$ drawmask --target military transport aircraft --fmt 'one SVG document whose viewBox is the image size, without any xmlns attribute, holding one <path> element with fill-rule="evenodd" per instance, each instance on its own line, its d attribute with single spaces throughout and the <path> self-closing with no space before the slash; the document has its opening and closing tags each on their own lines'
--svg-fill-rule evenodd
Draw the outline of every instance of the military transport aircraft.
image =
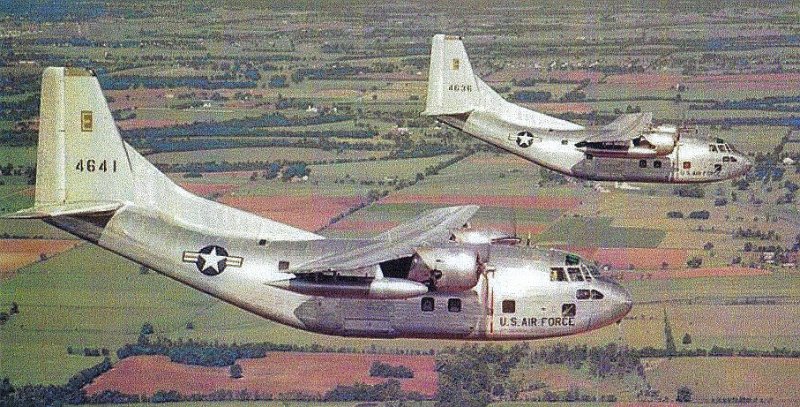
<svg viewBox="0 0 800 407">
<path fill-rule="evenodd" d="M 330 239 L 189 194 L 169 179 L 121 139 L 96 77 L 91 71 L 75 68 L 47 68 L 43 73 L 34 207 L 9 215 L 16 218 L 39 219 L 208 294 L 273 321 L 309 331 L 335 335 L 386 338 L 403 337 L 490 340 L 540 338 L 581 333 L 619 321 L 631 309 L 631 297 L 620 285 L 598 276 L 594 268 L 573 253 L 520 246 L 515 238 L 462 227 L 479 207 L 461 206 L 435 209 L 369 240 Z"/>
<path fill-rule="evenodd" d="M 588 180 L 669 183 L 692 183 L 720 181 L 738 177 L 750 170 L 751 162 L 720 138 L 710 142 L 690 137 L 691 130 L 665 125 L 653 126 L 651 113 L 625 114 L 606 126 L 595 129 L 586 129 L 582 126 L 543 114 L 506 101 L 483 81 L 475 75 L 460 37 L 438 34 L 433 37 L 429 73 L 426 109 L 421 115 L 433 116 L 439 121 L 537 164 L 566 175 Z"/>
</svg>

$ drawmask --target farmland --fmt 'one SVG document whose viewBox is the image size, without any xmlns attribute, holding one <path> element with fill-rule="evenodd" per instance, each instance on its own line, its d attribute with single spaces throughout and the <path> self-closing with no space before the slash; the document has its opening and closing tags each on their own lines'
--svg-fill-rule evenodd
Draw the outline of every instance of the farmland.
<svg viewBox="0 0 800 407">
<path fill-rule="evenodd" d="M 340 385 L 352 385 L 356 383 L 376 384 L 382 382 L 382 378 L 370 377 L 370 365 L 375 361 L 397 365 L 404 364 L 414 371 L 414 377 L 402 382 L 403 389 L 420 393 L 429 397 L 434 395 L 437 382 L 433 357 L 429 356 L 356 355 L 350 354 L 299 353 L 278 352 L 269 354 L 264 358 L 239 360 L 238 364 L 247 375 L 241 380 L 231 378 L 226 367 L 192 367 L 171 362 L 164 356 L 139 356 L 124 359 L 111 371 L 85 389 L 89 395 L 115 389 L 127 394 L 151 394 L 164 389 L 176 390 L 183 394 L 207 394 L 217 390 L 240 391 L 246 388 L 250 393 L 273 394 L 300 392 L 322 394 Z M 347 369 L 340 368 L 348 365 Z"/>
<path fill-rule="evenodd" d="M 307 5 L 236 2 L 175 4 L 150 1 L 131 3 L 71 2 L 70 7 L 0 4 L 0 216 L 33 205 L 40 74 L 47 65 L 85 66 L 96 71 L 124 139 L 189 192 L 329 237 L 363 238 L 383 232 L 429 209 L 451 205 L 481 204 L 471 226 L 512 233 L 533 245 L 568 249 L 596 262 L 608 277 L 618 279 L 633 295 L 635 306 L 623 322 L 588 334 L 528 343 L 533 350 L 561 344 L 665 349 L 665 326 L 669 324 L 679 351 L 717 347 L 768 351 L 781 347 L 798 351 L 800 288 L 796 257 L 800 242 L 796 193 L 800 178 L 798 11 L 793 4 L 762 5 L 686 3 L 599 4 L 579 2 L 563 9 L 546 4 L 454 7 L 419 2 L 362 4 L 357 2 Z M 104 358 L 83 350 L 107 350 L 114 367 L 88 390 L 112 389 L 152 395 L 154 382 L 175 380 L 174 391 L 191 392 L 188 383 L 203 376 L 201 391 L 262 387 L 269 394 L 311 389 L 319 393 L 341 384 L 379 383 L 364 373 L 373 357 L 403 365 L 424 364 L 402 389 L 434 395 L 439 384 L 432 358 L 390 354 L 398 350 L 440 353 L 458 341 L 353 339 L 306 333 L 268 321 L 177 283 L 38 221 L 0 219 L 0 312 L 8 315 L 0 327 L 0 377 L 21 384 L 63 384 L 77 372 L 100 363 Z M 560 176 L 418 115 L 424 109 L 430 36 L 439 32 L 462 35 L 476 73 L 501 94 L 528 107 L 584 125 L 602 125 L 624 112 L 653 111 L 656 123 L 698 126 L 700 137 L 724 139 L 754 160 L 754 170 L 741 180 L 696 186 L 585 182 Z M 690 386 L 699 405 L 733 397 L 751 397 L 778 404 L 797 405 L 800 368 L 794 358 L 719 356 L 644 358 L 644 376 L 601 379 L 563 365 L 521 364 L 508 382 L 527 385 L 529 399 L 576 389 L 638 403 L 673 401 L 679 386 Z M 186 366 L 149 355 L 118 360 L 114 352 L 122 345 L 136 342 L 144 324 L 153 324 L 154 335 L 168 339 L 236 343 L 321 344 L 353 350 L 342 354 L 283 354 L 239 361 L 246 373 L 242 382 L 229 378 L 228 369 Z M 310 366 L 333 374 L 308 382 Z M 544 100 L 523 101 L 526 92 Z M 297 370 L 278 371 L 282 365 L 296 365 Z M 247 405 L 229 401 L 209 406 Z M 511 396 L 493 398 L 504 406 Z M 659 396 L 641 392 L 649 385 Z M 288 399 L 279 405 L 305 405 Z M 344 364 L 357 373 L 345 376 Z"/>
</svg>

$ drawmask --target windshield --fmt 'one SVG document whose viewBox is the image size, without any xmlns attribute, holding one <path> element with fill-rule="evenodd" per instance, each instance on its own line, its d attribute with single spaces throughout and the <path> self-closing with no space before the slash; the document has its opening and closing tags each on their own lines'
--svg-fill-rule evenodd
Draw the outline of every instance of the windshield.
<svg viewBox="0 0 800 407">
<path fill-rule="evenodd" d="M 590 280 L 596 278 L 600 276 L 599 269 L 595 266 L 590 264 L 582 263 L 582 267 L 587 280 Z"/>
</svg>

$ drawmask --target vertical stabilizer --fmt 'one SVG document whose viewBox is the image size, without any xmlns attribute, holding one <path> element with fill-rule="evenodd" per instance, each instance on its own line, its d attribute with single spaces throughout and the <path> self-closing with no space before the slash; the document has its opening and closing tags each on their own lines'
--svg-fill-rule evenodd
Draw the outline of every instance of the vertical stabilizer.
<svg viewBox="0 0 800 407">
<path fill-rule="evenodd" d="M 132 199 L 132 173 L 125 145 L 119 136 L 116 126 L 96 78 L 89 70 L 75 68 L 45 68 L 42 80 L 35 202 L 37 207 L 101 201 L 128 201 Z"/>
<path fill-rule="evenodd" d="M 495 125 L 499 124 L 506 127 L 568 131 L 584 130 L 582 126 L 534 111 L 507 101 L 487 84 L 474 74 L 463 44 L 460 37 L 437 34 L 432 39 L 426 108 L 422 115 L 437 116 L 439 120 L 463 130 L 465 118 L 459 116 L 465 113 L 474 118 L 472 125 L 484 126 L 488 123 L 477 123 L 476 113 L 488 114 Z M 502 134 L 498 137 L 506 142 L 507 134 Z"/>
<path fill-rule="evenodd" d="M 429 70 L 426 109 L 422 114 L 431 116 L 453 114 L 466 113 L 482 106 L 482 97 L 468 57 L 460 37 L 437 34 L 432 39 L 431 57 Z"/>
</svg>

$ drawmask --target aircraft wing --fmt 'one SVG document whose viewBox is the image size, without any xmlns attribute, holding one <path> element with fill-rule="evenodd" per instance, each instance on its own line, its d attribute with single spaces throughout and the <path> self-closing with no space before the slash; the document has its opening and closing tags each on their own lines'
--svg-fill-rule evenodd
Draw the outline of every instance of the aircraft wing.
<svg viewBox="0 0 800 407">
<path fill-rule="evenodd" d="M 600 129 L 599 133 L 591 136 L 584 140 L 586 142 L 603 142 L 626 141 L 638 137 L 652 124 L 652 112 L 646 112 L 644 113 L 635 113 L 622 115 L 612 122 Z"/>
<path fill-rule="evenodd" d="M 462 226 L 472 217 L 479 207 L 474 205 L 440 208 L 426 212 L 415 218 L 375 237 L 375 243 L 364 246 L 346 253 L 339 253 L 317 259 L 294 267 L 287 272 L 296 274 L 320 272 L 333 270 L 340 271 L 348 271 L 362 269 L 376 265 L 383 262 L 413 255 L 415 248 L 430 243 L 436 243 L 448 240 L 452 229 Z"/>
</svg>

